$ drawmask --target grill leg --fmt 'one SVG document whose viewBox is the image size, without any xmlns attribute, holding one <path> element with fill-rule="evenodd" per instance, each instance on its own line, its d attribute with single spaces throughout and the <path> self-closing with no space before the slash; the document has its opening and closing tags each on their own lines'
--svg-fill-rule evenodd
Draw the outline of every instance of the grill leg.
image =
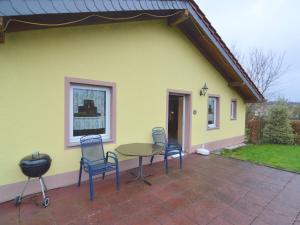
<svg viewBox="0 0 300 225">
<path fill-rule="evenodd" d="M 44 187 L 43 182 L 41 177 L 40 176 L 39 180 L 41 187 L 43 198 L 44 200 L 46 197 Z"/>
<path fill-rule="evenodd" d="M 29 182 L 30 181 L 30 177 L 28 177 L 28 179 L 22 190 L 21 194 L 14 199 L 14 205 L 17 207 L 21 204 L 22 198 Z"/>
<path fill-rule="evenodd" d="M 41 187 L 43 198 L 42 204 L 45 208 L 46 207 L 49 205 L 49 198 L 46 196 L 45 191 L 47 191 L 47 189 L 44 181 L 42 177 L 39 177 L 39 180 Z"/>
<path fill-rule="evenodd" d="M 29 176 L 28 179 L 24 187 L 23 188 L 23 189 L 20 195 L 20 200 L 21 200 L 27 187 L 30 180 Z"/>
<path fill-rule="evenodd" d="M 48 189 L 47 188 L 44 180 L 43 177 L 40 177 L 41 180 L 44 187 L 45 192 L 48 192 Z"/>
</svg>

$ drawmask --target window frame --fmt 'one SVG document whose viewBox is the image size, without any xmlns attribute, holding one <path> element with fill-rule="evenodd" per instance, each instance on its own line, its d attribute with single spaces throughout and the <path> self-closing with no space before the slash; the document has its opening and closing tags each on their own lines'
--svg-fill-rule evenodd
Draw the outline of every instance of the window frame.
<svg viewBox="0 0 300 225">
<path fill-rule="evenodd" d="M 106 111 L 107 119 L 106 123 L 109 123 L 109 126 L 105 126 L 109 129 L 103 137 L 103 143 L 116 143 L 116 84 L 111 82 L 107 82 L 95 80 L 79 79 L 80 78 L 65 77 L 65 129 L 65 148 L 67 149 L 71 147 L 79 146 L 80 145 L 79 141 L 80 137 L 73 137 L 73 113 L 73 107 L 73 92 L 71 93 L 74 87 L 77 87 L 95 90 L 104 90 L 109 93 L 106 97 L 106 101 L 110 102 L 109 106 L 107 103 Z"/>
<path fill-rule="evenodd" d="M 220 127 L 220 96 L 218 95 L 208 95 L 207 102 L 207 130 L 212 130 L 219 129 Z M 215 111 L 214 112 L 214 118 L 215 123 L 213 124 L 208 124 L 209 120 L 209 111 L 208 113 L 209 105 L 209 99 L 211 98 L 215 99 L 214 104 Z"/>
<path fill-rule="evenodd" d="M 233 120 L 237 120 L 237 101 L 236 99 L 232 99 L 230 105 L 230 119 Z M 234 108 L 232 107 L 235 106 Z"/>
<path fill-rule="evenodd" d="M 71 84 L 70 86 L 70 90 L 69 97 L 70 95 L 69 106 L 69 142 L 74 143 L 79 143 L 81 136 L 74 137 L 72 133 L 73 133 L 74 110 L 73 105 L 73 92 L 74 88 L 76 88 L 86 90 L 96 90 L 105 91 L 106 94 L 105 99 L 105 113 L 106 117 L 105 124 L 106 132 L 105 134 L 101 134 L 102 139 L 104 142 L 110 139 L 110 123 L 111 117 L 110 119 L 111 97 L 111 89 L 106 87 L 99 86 L 95 86 L 79 84 Z"/>
</svg>

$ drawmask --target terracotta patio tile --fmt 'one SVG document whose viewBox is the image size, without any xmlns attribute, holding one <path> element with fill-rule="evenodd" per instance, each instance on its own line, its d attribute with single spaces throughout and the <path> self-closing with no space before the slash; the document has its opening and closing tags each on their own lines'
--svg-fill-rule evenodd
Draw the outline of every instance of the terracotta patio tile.
<svg viewBox="0 0 300 225">
<path fill-rule="evenodd" d="M 185 216 L 185 215 L 178 213 L 174 214 L 172 214 L 168 217 L 162 218 L 164 219 L 160 221 L 160 224 L 165 225 L 196 225 L 198 224 L 194 222 Z"/>
<path fill-rule="evenodd" d="M 291 185 L 299 186 L 300 184 L 300 177 L 297 173 L 290 182 Z"/>
<path fill-rule="evenodd" d="M 232 205 L 233 208 L 249 216 L 253 216 L 254 217 L 260 214 L 263 209 L 263 206 L 260 205 L 252 202 L 246 199 L 247 198 L 243 198 L 234 203 Z"/>
<path fill-rule="evenodd" d="M 144 225 L 159 225 L 160 223 L 151 216 L 144 212 L 136 214 L 132 215 L 131 215 L 127 218 L 126 218 L 124 222 L 129 225 L 139 225 L 143 224 Z"/>
<path fill-rule="evenodd" d="M 167 200 L 172 198 L 178 195 L 177 194 L 175 191 L 175 193 L 171 191 L 168 190 L 167 185 L 166 185 L 162 187 L 160 187 L 155 189 L 151 188 L 150 191 L 154 196 L 162 201 L 167 201 Z"/>
<path fill-rule="evenodd" d="M 146 213 L 158 222 L 159 222 L 165 218 L 170 216 L 172 212 L 171 210 L 167 208 L 162 205 L 158 204 L 158 205 L 153 206 L 145 210 Z"/>
<path fill-rule="evenodd" d="M 253 219 L 252 217 L 245 214 L 231 207 L 229 207 L 225 209 L 220 217 L 229 223 L 236 225 L 249 225 Z"/>
<path fill-rule="evenodd" d="M 209 182 L 211 181 L 201 180 L 203 181 L 196 185 L 195 186 L 195 187 L 197 190 L 199 192 L 208 194 L 213 192 L 216 191 L 219 186 L 215 184 L 211 183 Z"/>
<path fill-rule="evenodd" d="M 259 219 L 255 219 L 251 224 L 252 225 L 271 225 L 273 224 L 268 224 Z"/>
<path fill-rule="evenodd" d="M 241 189 L 236 187 L 232 185 L 228 185 L 221 188 L 219 188 L 214 192 L 214 196 L 219 200 L 229 205 L 243 197 L 247 192 L 249 190 L 243 189 Z"/>
<path fill-rule="evenodd" d="M 184 208 L 189 206 L 191 204 L 187 199 L 182 196 L 178 195 L 179 196 L 175 196 L 167 200 L 162 203 L 163 205 L 164 206 L 169 209 L 173 211 L 180 210 Z"/>
<path fill-rule="evenodd" d="M 22 225 L 40 225 L 44 224 L 47 225 L 54 224 L 55 220 L 50 209 L 40 208 L 39 207 L 40 211 L 36 212 L 30 216 L 25 216 L 21 214 L 20 220 Z M 22 212 L 22 208 L 20 208 L 21 210 Z M 34 221 L 33 219 L 34 217 Z"/>
<path fill-rule="evenodd" d="M 25 199 L 20 207 L 20 216 L 21 224 L 62 225 L 85 225 L 99 224 L 103 225 L 164 224 L 174 224 L 187 225 L 191 224 L 204 225 L 236 225 L 250 224 L 255 225 L 273 225 L 298 224 L 300 219 L 296 217 L 300 210 L 300 195 L 299 191 L 300 181 L 299 175 L 254 165 L 244 162 L 212 155 L 208 157 L 203 157 L 196 155 L 189 155 L 184 158 L 184 170 L 179 170 L 177 160 L 170 160 L 170 166 L 169 175 L 164 175 L 162 163 L 156 163 L 151 166 L 145 166 L 145 171 L 156 174 L 148 179 L 152 182 L 152 187 L 140 182 L 127 183 L 132 177 L 126 172 L 121 172 L 121 192 L 116 192 L 114 175 L 107 176 L 105 180 L 99 179 L 95 182 L 95 199 L 91 202 L 89 198 L 89 187 L 86 181 L 79 187 L 74 185 L 49 191 L 50 204 L 46 209 L 35 205 L 41 200 L 41 196 Z M 0 225 L 19 224 L 19 208 L 14 207 L 11 202 L 0 204 Z"/>
<path fill-rule="evenodd" d="M 124 218 L 130 215 L 131 215 L 142 212 L 144 209 L 144 207 L 140 205 L 136 204 L 136 202 L 132 200 L 129 200 L 129 201 L 119 204 L 117 204 L 113 206 L 111 206 L 111 212 L 117 217 Z"/>
<path fill-rule="evenodd" d="M 69 218 L 71 219 L 66 223 L 61 225 L 81 225 L 83 224 L 88 225 L 92 225 L 92 223 L 89 223 L 88 218 L 85 217 L 87 216 L 83 216 L 73 219 Z"/>
<path fill-rule="evenodd" d="M 163 202 L 160 198 L 159 196 L 153 194 L 153 193 L 149 191 L 147 192 L 137 194 L 133 199 L 135 205 L 136 204 L 142 207 L 149 207 L 153 206 L 157 204 L 161 204 Z"/>
<path fill-rule="evenodd" d="M 119 221 L 118 221 L 115 223 L 111 225 L 128 225 L 125 220 L 121 220 Z"/>
<path fill-rule="evenodd" d="M 185 198 L 185 199 L 191 203 L 197 202 L 204 199 L 206 196 L 206 194 L 200 191 L 196 188 L 192 188 L 192 189 L 185 190 L 185 191 L 181 193 L 181 196 Z"/>
<path fill-rule="evenodd" d="M 221 214 L 226 207 L 226 205 L 220 202 L 204 200 L 204 201 L 197 202 L 193 204 L 181 211 L 186 216 L 193 221 L 194 221 L 199 224 L 206 224 L 213 220 L 216 217 Z"/>
<path fill-rule="evenodd" d="M 274 212 L 285 216 L 292 217 L 296 218 L 300 210 L 300 209 L 297 209 L 288 205 L 284 202 L 273 201 L 264 209 L 266 210 L 270 210 Z"/>
<path fill-rule="evenodd" d="M 244 201 L 250 202 L 254 204 L 259 205 L 263 207 L 267 205 L 272 199 L 260 194 L 252 192 L 253 191 L 248 191 L 250 192 L 246 193 L 244 197 L 242 198 L 246 200 Z"/>
<path fill-rule="evenodd" d="M 256 165 L 252 164 L 252 166 L 251 171 L 257 174 L 263 175 L 266 176 L 270 176 L 275 173 L 278 172 L 278 171 L 279 170 L 268 167 L 266 167 L 258 165 Z"/>
<path fill-rule="evenodd" d="M 299 189 L 297 192 L 289 191 L 284 190 L 284 191 L 279 194 L 278 195 L 274 200 L 274 201 L 295 209 L 299 210 L 300 212 L 300 196 Z"/>
<path fill-rule="evenodd" d="M 18 224 L 19 220 L 19 208 L 15 207 L 12 203 L 13 202 L 6 202 L 8 203 L 1 204 L 0 207 L 0 225 L 9 225 Z"/>
<path fill-rule="evenodd" d="M 102 198 L 102 201 L 104 201 L 108 204 L 110 205 L 119 204 L 127 201 L 132 197 L 133 197 L 134 194 L 126 192 L 121 191 L 119 192 L 115 192 Z"/>
<path fill-rule="evenodd" d="M 295 218 L 290 216 L 287 216 L 280 212 L 275 212 L 270 209 L 266 209 L 268 210 L 264 210 L 263 212 L 258 218 L 264 222 L 271 225 L 292 225 L 293 222 Z"/>
<path fill-rule="evenodd" d="M 263 200 L 264 199 L 268 202 L 269 202 L 276 197 L 279 193 L 279 191 L 273 191 L 265 189 L 252 189 L 251 192 L 259 198 Z"/>
<path fill-rule="evenodd" d="M 90 224 L 93 224 L 109 225 L 117 223 L 121 220 L 121 215 L 116 214 L 111 208 L 107 208 L 107 209 L 97 212 L 97 211 L 92 214 L 91 214 L 87 216 L 89 225 Z"/>
<path fill-rule="evenodd" d="M 214 219 L 209 223 L 207 224 L 209 225 L 234 225 L 230 223 L 219 217 L 218 217 Z"/>
<path fill-rule="evenodd" d="M 44 209 L 42 205 L 36 205 L 38 204 L 31 201 L 22 203 L 23 204 L 22 206 L 24 207 L 20 207 L 20 218 L 25 221 L 26 220 L 30 220 L 34 217 L 39 216 L 37 215 L 41 214 L 48 217 L 52 217 L 52 212 L 50 206 L 48 209 Z"/>
</svg>

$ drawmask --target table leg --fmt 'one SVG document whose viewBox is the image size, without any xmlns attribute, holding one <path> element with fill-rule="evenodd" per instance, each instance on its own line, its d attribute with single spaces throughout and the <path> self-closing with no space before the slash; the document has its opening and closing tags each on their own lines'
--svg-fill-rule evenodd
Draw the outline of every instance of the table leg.
<svg viewBox="0 0 300 225">
<path fill-rule="evenodd" d="M 134 180 L 128 182 L 130 182 L 140 180 L 141 180 L 145 183 L 149 185 L 151 185 L 151 184 L 147 179 L 146 181 L 146 177 L 151 176 L 151 175 L 146 176 L 144 175 L 143 166 L 142 159 L 144 158 L 141 156 L 139 156 L 139 165 L 137 173 L 137 175 L 136 175 L 132 173 L 131 174 L 135 176 L 136 176 Z"/>
</svg>

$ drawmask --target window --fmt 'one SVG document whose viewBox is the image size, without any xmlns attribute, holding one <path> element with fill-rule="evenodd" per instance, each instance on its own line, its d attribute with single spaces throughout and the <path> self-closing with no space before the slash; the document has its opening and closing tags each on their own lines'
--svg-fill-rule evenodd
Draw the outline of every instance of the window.
<svg viewBox="0 0 300 225">
<path fill-rule="evenodd" d="M 231 120 L 236 120 L 237 118 L 237 102 L 236 100 L 232 100 L 231 102 L 230 115 Z"/>
<path fill-rule="evenodd" d="M 219 98 L 217 97 L 209 97 L 208 100 L 208 128 L 210 129 L 214 128 L 218 128 L 219 123 L 218 119 L 219 117 L 218 112 L 219 114 L 219 108 L 218 110 L 219 104 Z"/>
<path fill-rule="evenodd" d="M 66 78 L 66 115 L 67 117 L 65 122 L 66 136 L 66 146 L 70 146 L 79 145 L 80 139 L 82 136 L 89 135 L 101 135 L 104 142 L 110 141 L 114 141 L 115 119 L 115 102 L 113 97 L 115 96 L 115 84 L 110 83 L 95 81 L 84 80 L 73 78 Z"/>
</svg>

